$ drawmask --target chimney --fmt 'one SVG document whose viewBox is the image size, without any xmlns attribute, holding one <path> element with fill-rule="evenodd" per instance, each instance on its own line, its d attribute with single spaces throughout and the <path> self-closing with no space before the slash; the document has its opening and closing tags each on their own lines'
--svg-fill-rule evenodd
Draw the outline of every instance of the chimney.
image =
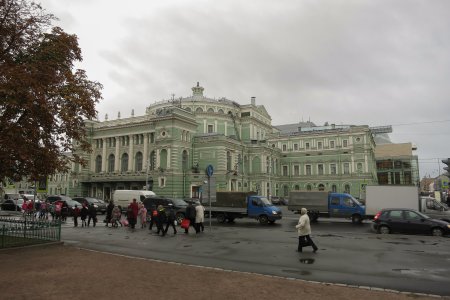
<svg viewBox="0 0 450 300">
<path fill-rule="evenodd" d="M 252 106 L 255 106 L 256 98 L 257 97 L 251 97 L 251 102 Z"/>
</svg>

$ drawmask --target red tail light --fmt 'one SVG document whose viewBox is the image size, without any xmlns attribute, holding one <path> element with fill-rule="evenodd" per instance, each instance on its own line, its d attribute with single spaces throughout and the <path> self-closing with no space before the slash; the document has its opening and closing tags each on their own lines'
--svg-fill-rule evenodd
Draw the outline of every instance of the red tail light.
<svg viewBox="0 0 450 300">
<path fill-rule="evenodd" d="M 376 221 L 379 217 L 381 215 L 381 211 L 377 213 L 374 217 L 374 221 Z"/>
</svg>

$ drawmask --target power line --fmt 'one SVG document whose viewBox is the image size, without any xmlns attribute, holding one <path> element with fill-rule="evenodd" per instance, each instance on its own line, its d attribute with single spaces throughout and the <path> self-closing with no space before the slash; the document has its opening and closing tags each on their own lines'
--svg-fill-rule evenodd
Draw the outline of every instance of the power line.
<svg viewBox="0 0 450 300">
<path fill-rule="evenodd" d="M 450 119 L 446 119 L 448 120 L 443 120 L 429 121 L 417 122 L 407 123 L 393 124 L 390 126 L 407 126 L 411 125 L 428 124 L 439 123 L 450 122 Z"/>
</svg>

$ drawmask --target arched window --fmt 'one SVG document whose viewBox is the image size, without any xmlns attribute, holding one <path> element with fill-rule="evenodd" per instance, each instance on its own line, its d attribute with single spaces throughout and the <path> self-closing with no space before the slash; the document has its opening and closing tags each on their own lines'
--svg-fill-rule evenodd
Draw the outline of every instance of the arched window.
<svg viewBox="0 0 450 300">
<path fill-rule="evenodd" d="M 349 194 L 350 192 L 350 185 L 348 184 L 347 183 L 344 187 L 344 192 Z"/>
<path fill-rule="evenodd" d="M 284 185 L 283 187 L 283 191 L 284 197 L 288 197 L 289 195 L 289 189 L 287 185 Z"/>
<path fill-rule="evenodd" d="M 336 193 L 337 191 L 337 187 L 334 183 L 332 186 L 332 192 Z"/>
<path fill-rule="evenodd" d="M 138 171 L 142 171 L 143 165 L 143 154 L 141 152 L 137 152 L 136 154 L 135 163 L 135 170 Z"/>
<path fill-rule="evenodd" d="M 160 164 L 159 164 L 162 169 L 167 169 L 167 165 L 168 153 L 166 149 L 162 149 L 160 153 Z"/>
<path fill-rule="evenodd" d="M 198 113 L 202 113 L 203 111 L 204 110 L 200 107 L 196 108 L 196 111 L 194 112 Z"/>
<path fill-rule="evenodd" d="M 108 172 L 114 172 L 115 166 L 115 156 L 112 154 L 111 154 L 108 159 Z"/>
<path fill-rule="evenodd" d="M 252 161 L 252 173 L 260 173 L 261 171 L 261 159 L 258 157 L 254 157 Z"/>
<path fill-rule="evenodd" d="M 227 151 L 226 155 L 227 157 L 226 156 L 227 164 L 227 171 L 230 171 L 232 168 L 232 163 L 231 159 L 232 160 L 230 151 Z"/>
<path fill-rule="evenodd" d="M 219 109 L 218 112 L 220 114 L 224 114 L 224 111 L 221 109 Z"/>
<path fill-rule="evenodd" d="M 212 108 L 210 108 L 206 111 L 209 113 L 214 113 L 214 109 Z"/>
<path fill-rule="evenodd" d="M 187 111 L 191 112 L 192 111 L 190 107 L 185 107 L 184 109 Z"/>
<path fill-rule="evenodd" d="M 299 185 L 295 185 L 294 188 L 296 190 L 300 190 L 300 186 Z"/>
<path fill-rule="evenodd" d="M 128 171 L 128 163 L 129 157 L 127 153 L 125 153 L 122 155 L 121 164 L 121 172 L 125 172 Z"/>
<path fill-rule="evenodd" d="M 188 168 L 188 153 L 185 149 L 182 153 L 182 170 L 187 170 Z"/>
<path fill-rule="evenodd" d="M 150 154 L 150 167 L 149 165 L 150 170 L 155 170 L 156 164 L 156 155 L 155 151 L 152 151 Z"/>
<path fill-rule="evenodd" d="M 323 184 L 319 184 L 318 189 L 320 191 L 324 191 L 325 189 L 324 185 Z"/>
<path fill-rule="evenodd" d="M 307 191 L 311 191 L 312 189 L 311 185 L 309 183 L 306 187 Z"/>
<path fill-rule="evenodd" d="M 95 171 L 96 173 L 100 173 L 102 170 L 102 158 L 99 154 L 96 158 L 95 163 Z"/>
</svg>

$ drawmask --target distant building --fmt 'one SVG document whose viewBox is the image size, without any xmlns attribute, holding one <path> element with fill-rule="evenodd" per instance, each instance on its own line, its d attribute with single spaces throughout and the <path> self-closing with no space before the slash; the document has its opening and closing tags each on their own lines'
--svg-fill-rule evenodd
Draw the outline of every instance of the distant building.
<svg viewBox="0 0 450 300">
<path fill-rule="evenodd" d="M 114 190 L 150 188 L 158 194 L 173 197 L 200 197 L 205 179 L 205 168 L 211 164 L 214 168 L 214 182 L 216 190 L 239 191 L 256 191 L 262 195 L 287 196 L 291 190 L 316 190 L 348 192 L 359 198 L 364 194 L 365 185 L 377 183 L 375 155 L 375 143 L 369 126 L 330 125 L 326 126 L 317 126 L 311 122 L 273 126 L 269 115 L 264 106 L 256 104 L 256 98 L 252 97 L 250 103 L 243 105 L 225 98 L 214 99 L 203 96 L 204 88 L 197 84 L 192 90 L 193 96 L 157 102 L 147 107 L 145 115 L 112 120 L 98 121 L 86 121 L 86 126 L 93 149 L 93 153 L 81 153 L 88 162 L 86 167 L 74 166 L 70 178 L 75 178 L 80 187 L 71 191 L 83 195 L 87 195 L 110 199 Z"/>
<path fill-rule="evenodd" d="M 392 185 L 419 185 L 420 179 L 419 177 L 418 156 L 413 154 L 413 150 L 417 149 L 410 143 L 401 143 L 397 144 L 389 143 L 384 144 L 377 144 L 375 150 L 375 155 L 377 167 L 377 171 L 378 183 L 381 185 L 387 184 Z"/>
</svg>

